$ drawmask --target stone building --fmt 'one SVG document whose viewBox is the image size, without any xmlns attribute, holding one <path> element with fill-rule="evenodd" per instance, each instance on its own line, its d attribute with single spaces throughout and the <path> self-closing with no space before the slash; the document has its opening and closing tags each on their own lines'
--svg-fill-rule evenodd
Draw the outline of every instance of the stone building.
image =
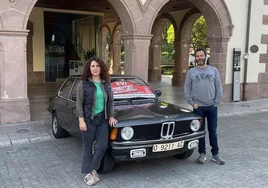
<svg viewBox="0 0 268 188">
<path fill-rule="evenodd" d="M 233 65 L 233 48 L 241 48 L 241 69 L 240 74 L 241 86 L 241 100 L 248 100 L 264 98 L 268 98 L 268 52 L 267 48 L 268 38 L 268 0 L 254 0 L 254 4 L 249 0 L 194 0 L 78 0 L 74 1 L 68 0 L 63 1 L 55 0 L 0 0 L 0 124 L 30 120 L 28 92 L 28 84 L 54 82 L 80 70 L 85 53 L 95 53 L 109 63 L 110 73 L 121 74 L 121 48 L 124 47 L 124 74 L 141 76 L 145 81 L 161 81 L 160 65 L 162 36 L 163 27 L 166 22 L 171 22 L 175 30 L 175 39 L 174 43 L 175 49 L 174 71 L 172 82 L 173 86 L 183 86 L 185 75 L 188 69 L 188 65 L 191 31 L 194 22 L 203 14 L 208 25 L 208 41 L 211 51 L 210 63 L 218 68 L 222 80 L 224 91 L 223 101 L 232 101 Z"/>
</svg>

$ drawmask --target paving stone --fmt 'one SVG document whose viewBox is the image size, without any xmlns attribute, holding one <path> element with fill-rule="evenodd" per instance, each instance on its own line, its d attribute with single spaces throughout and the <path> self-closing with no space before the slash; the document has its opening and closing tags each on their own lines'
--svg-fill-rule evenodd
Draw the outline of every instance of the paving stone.
<svg viewBox="0 0 268 188">
<path fill-rule="evenodd" d="M 186 188 L 184 187 L 195 188 L 203 187 L 210 188 L 221 187 L 225 188 L 240 187 L 246 188 L 251 187 L 267 187 L 268 167 L 268 139 L 267 112 L 262 110 L 257 113 L 250 113 L 237 116 L 219 117 L 218 134 L 220 150 L 220 155 L 226 160 L 226 164 L 222 166 L 216 164 L 211 161 L 210 146 L 206 136 L 207 150 L 207 162 L 203 165 L 196 164 L 196 159 L 198 155 L 197 151 L 189 158 L 185 160 L 179 160 L 171 157 L 153 160 L 125 162 L 117 163 L 115 170 L 107 174 L 100 174 L 102 181 L 94 187 L 99 188 L 116 188 L 120 187 L 129 188 L 145 188 L 149 187 L 158 188 Z M 80 172 L 81 164 L 81 143 L 72 137 L 62 139 L 40 140 L 30 140 L 23 142 L 21 138 L 19 143 L 6 147 L 0 147 L 0 187 L 27 187 L 31 188 L 35 187 L 39 188 L 52 187 L 74 188 L 88 187 L 83 181 L 83 176 Z"/>
</svg>

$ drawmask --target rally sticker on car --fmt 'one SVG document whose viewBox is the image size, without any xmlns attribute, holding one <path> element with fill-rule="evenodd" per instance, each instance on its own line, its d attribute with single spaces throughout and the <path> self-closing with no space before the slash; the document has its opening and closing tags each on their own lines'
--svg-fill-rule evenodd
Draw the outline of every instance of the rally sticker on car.
<svg viewBox="0 0 268 188">
<path fill-rule="evenodd" d="M 113 91 L 114 99 L 129 98 L 139 97 L 150 98 L 155 98 L 155 96 L 150 87 L 137 84 L 125 81 L 115 81 L 117 82 L 112 82 L 111 85 Z"/>
</svg>

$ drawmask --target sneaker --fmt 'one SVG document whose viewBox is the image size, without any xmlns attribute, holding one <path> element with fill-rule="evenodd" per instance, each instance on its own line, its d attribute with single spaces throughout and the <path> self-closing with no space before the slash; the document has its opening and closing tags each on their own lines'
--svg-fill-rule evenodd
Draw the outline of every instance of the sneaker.
<svg viewBox="0 0 268 188">
<path fill-rule="evenodd" d="M 93 170 L 92 173 L 91 173 L 96 183 L 100 181 L 100 179 L 96 170 Z"/>
<path fill-rule="evenodd" d="M 86 175 L 84 179 L 84 181 L 87 185 L 91 186 L 97 183 L 96 182 L 94 179 L 94 178 L 91 173 L 90 173 Z"/>
<path fill-rule="evenodd" d="M 212 158 L 212 161 L 220 165 L 224 165 L 225 163 L 225 161 L 221 158 L 220 158 L 218 154 L 216 156 L 215 154 Z"/>
<path fill-rule="evenodd" d="M 206 160 L 206 154 L 205 153 L 201 153 L 198 158 L 197 161 L 197 163 L 202 164 L 204 164 Z"/>
</svg>

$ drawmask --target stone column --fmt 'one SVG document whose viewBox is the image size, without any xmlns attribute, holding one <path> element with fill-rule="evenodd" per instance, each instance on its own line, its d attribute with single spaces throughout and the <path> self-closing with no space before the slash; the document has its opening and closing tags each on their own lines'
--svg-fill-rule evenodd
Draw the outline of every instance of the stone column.
<svg viewBox="0 0 268 188">
<path fill-rule="evenodd" d="M 29 100 L 27 94 L 27 73 L 26 50 L 26 46 L 28 31 L 26 30 L 20 30 L 0 30 L 0 124 L 12 123 L 19 122 L 25 122 L 30 120 Z"/>
<path fill-rule="evenodd" d="M 210 47 L 210 55 L 211 53 L 210 60 L 210 64 L 216 67 L 218 70 L 219 71 L 222 83 L 225 84 L 226 74 L 227 53 L 228 43 L 229 39 L 219 38 L 208 38 L 208 42 Z"/>
<path fill-rule="evenodd" d="M 210 47 L 210 55 L 211 53 L 210 60 L 210 65 L 214 66 L 218 69 L 223 87 L 223 98 L 222 100 L 226 102 L 231 101 L 232 101 L 232 84 L 225 84 L 226 74 L 227 54 L 228 44 L 229 38 L 208 38 L 208 42 Z"/>
<path fill-rule="evenodd" d="M 180 78 L 181 66 L 180 67 L 181 61 L 180 63 L 181 59 L 181 48 L 180 41 L 174 41 L 175 54 L 174 61 L 174 70 L 172 80 L 172 86 L 179 86 L 180 82 Z"/>
<path fill-rule="evenodd" d="M 188 41 L 176 41 L 174 42 L 175 50 L 175 54 L 174 67 L 174 71 L 172 81 L 172 85 L 175 86 L 184 86 L 184 83 L 187 72 L 189 69 L 189 54 L 190 42 Z"/>
<path fill-rule="evenodd" d="M 150 63 L 149 70 L 149 81 L 161 81 L 161 71 L 160 67 L 161 63 L 161 57 L 162 51 L 161 46 L 162 48 L 162 43 L 160 42 L 153 42 L 151 43 L 150 54 L 150 60 L 149 65 Z"/>
<path fill-rule="evenodd" d="M 148 67 L 149 49 L 150 41 L 152 37 L 152 35 L 147 34 L 141 35 L 143 34 L 134 34 L 132 35 L 125 35 L 123 36 L 125 47 L 125 65 L 124 69 L 126 75 L 133 75 L 140 76 L 144 81 L 148 82 Z"/>
<path fill-rule="evenodd" d="M 121 73 L 121 43 L 117 44 L 119 43 L 114 43 L 113 46 L 113 74 L 115 74 L 120 75 Z"/>
<path fill-rule="evenodd" d="M 106 63 L 107 63 L 107 58 L 106 47 L 107 43 L 106 38 L 107 35 L 105 34 L 107 33 L 102 31 L 102 35 L 101 46 L 101 55 L 100 56 L 102 60 Z"/>
<path fill-rule="evenodd" d="M 110 46 L 110 60 L 108 70 L 109 68 L 109 73 L 112 74 L 114 73 L 113 68 L 114 60 L 113 56 L 114 57 L 113 43 L 111 41 Z"/>
</svg>

